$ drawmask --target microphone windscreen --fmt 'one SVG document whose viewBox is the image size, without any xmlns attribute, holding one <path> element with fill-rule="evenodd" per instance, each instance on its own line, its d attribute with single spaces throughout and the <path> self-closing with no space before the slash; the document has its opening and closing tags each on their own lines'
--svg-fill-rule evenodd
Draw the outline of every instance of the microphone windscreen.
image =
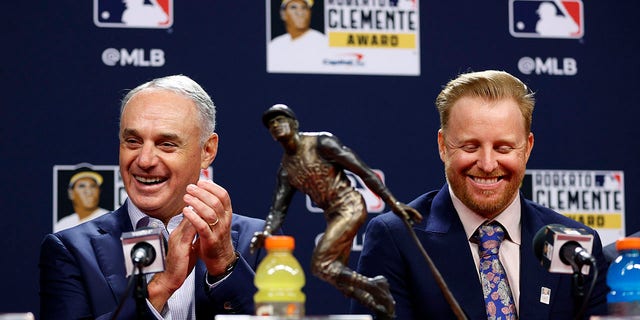
<svg viewBox="0 0 640 320">
<path fill-rule="evenodd" d="M 541 261 L 543 260 L 544 245 L 546 236 L 549 231 L 549 227 L 564 227 L 564 225 L 558 224 L 550 224 L 542 227 L 538 231 L 533 238 L 532 245 L 534 253 L 538 260 Z"/>
</svg>

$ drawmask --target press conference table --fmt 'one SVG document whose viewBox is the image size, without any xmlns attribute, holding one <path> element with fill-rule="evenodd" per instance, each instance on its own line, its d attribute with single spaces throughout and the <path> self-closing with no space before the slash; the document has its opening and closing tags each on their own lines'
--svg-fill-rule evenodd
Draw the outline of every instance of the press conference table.
<svg viewBox="0 0 640 320">
<path fill-rule="evenodd" d="M 295 318 L 301 320 L 372 320 L 372 317 L 369 315 L 334 315 L 316 316 L 311 315 L 300 318 Z M 214 320 L 291 320 L 292 318 L 279 317 L 273 316 L 262 316 L 240 315 L 217 315 Z"/>
<path fill-rule="evenodd" d="M 298 319 L 300 320 L 372 320 L 372 317 L 369 315 L 329 315 L 327 316 L 309 316 Z M 291 318 L 278 317 L 270 316 L 261 316 L 239 315 L 219 315 L 215 317 L 215 320 L 291 320 Z M 592 316 L 589 320 L 640 320 L 640 316 L 628 316 L 624 317 L 618 316 Z"/>
</svg>

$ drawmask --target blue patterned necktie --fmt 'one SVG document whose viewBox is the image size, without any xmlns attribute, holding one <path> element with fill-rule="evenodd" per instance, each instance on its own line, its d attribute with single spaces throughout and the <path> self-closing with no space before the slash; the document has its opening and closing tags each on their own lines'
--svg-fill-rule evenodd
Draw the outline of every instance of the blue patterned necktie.
<svg viewBox="0 0 640 320">
<path fill-rule="evenodd" d="M 511 291 L 505 271 L 499 259 L 498 253 L 500 245 L 505 235 L 504 228 L 496 221 L 478 227 L 479 249 L 480 262 L 479 266 L 484 297 L 486 306 L 487 318 L 491 320 L 512 320 L 517 319 L 516 310 Z"/>
</svg>

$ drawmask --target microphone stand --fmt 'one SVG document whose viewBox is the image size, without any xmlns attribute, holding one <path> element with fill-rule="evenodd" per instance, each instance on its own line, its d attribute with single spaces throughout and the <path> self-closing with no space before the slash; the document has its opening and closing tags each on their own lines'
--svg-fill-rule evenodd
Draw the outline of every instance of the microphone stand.
<svg viewBox="0 0 640 320">
<path fill-rule="evenodd" d="M 146 301 L 148 297 L 147 286 L 145 275 L 142 271 L 143 267 L 142 262 L 136 265 L 138 271 L 135 275 L 136 278 L 135 281 L 134 297 L 136 302 L 136 307 L 137 319 L 145 319 L 147 312 L 147 303 Z"/>
<path fill-rule="evenodd" d="M 591 255 L 579 261 L 575 261 L 575 259 L 570 259 L 569 263 L 572 267 L 573 273 L 572 292 L 575 299 L 574 302 L 574 310 L 577 310 L 574 320 L 582 319 L 585 312 L 588 306 L 588 303 L 596 283 L 598 276 L 598 270 L 596 260 Z M 592 280 L 587 292 L 585 294 L 585 281 L 581 270 L 583 265 L 589 265 L 591 272 L 593 275 Z"/>
<path fill-rule="evenodd" d="M 585 292 L 584 291 L 584 278 L 579 269 L 574 267 L 574 271 L 572 277 L 572 292 L 575 298 L 574 301 L 574 310 L 579 310 L 574 319 L 579 319 L 582 317 L 581 306 L 583 305 Z"/>
<path fill-rule="evenodd" d="M 572 277 L 572 284 L 573 282 L 572 289 L 573 295 L 577 298 L 575 301 L 575 305 L 578 306 L 582 305 L 582 298 L 583 300 L 585 294 L 584 279 L 582 273 L 574 268 L 574 271 Z"/>
<path fill-rule="evenodd" d="M 424 248 L 421 244 L 411 225 L 410 218 L 406 217 L 401 217 L 404 223 L 412 238 L 418 247 L 420 251 L 427 263 L 436 281 L 446 300 L 449 304 L 452 310 L 456 316 L 458 320 L 466 320 L 468 319 L 457 301 L 451 292 L 448 288 L 442 276 L 430 257 Z"/>
<path fill-rule="evenodd" d="M 572 278 L 572 293 L 574 297 L 574 310 L 580 310 L 583 304 L 585 295 L 584 277 L 581 271 L 583 264 L 578 262 L 573 259 L 562 259 L 565 256 L 562 256 L 561 260 L 566 263 L 567 262 L 571 266 L 573 271 Z M 576 320 L 581 315 L 579 311 L 576 315 Z M 595 267 L 592 264 L 591 268 Z"/>
<path fill-rule="evenodd" d="M 585 293 L 585 284 L 584 277 L 580 270 L 582 265 L 577 263 L 570 263 L 572 267 L 573 271 L 572 280 L 572 293 L 575 298 L 574 303 L 574 310 L 577 310 L 574 319 L 578 320 L 583 318 L 583 315 L 587 307 L 588 300 L 590 297 L 598 277 L 598 271 L 596 263 L 594 259 L 588 263 L 593 271 L 593 278 L 591 284 L 587 293 Z"/>
</svg>

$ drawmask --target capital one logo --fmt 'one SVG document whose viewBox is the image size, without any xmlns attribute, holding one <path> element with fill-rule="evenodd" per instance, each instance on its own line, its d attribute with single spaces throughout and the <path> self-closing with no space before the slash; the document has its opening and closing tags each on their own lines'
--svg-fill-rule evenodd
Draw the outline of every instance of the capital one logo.
<svg viewBox="0 0 640 320">
<path fill-rule="evenodd" d="M 173 0 L 94 0 L 93 16 L 95 25 L 99 27 L 126 28 L 139 28 L 166 29 L 171 27 L 173 23 Z"/>
<path fill-rule="evenodd" d="M 584 27 L 583 4 L 581 0 L 555 0 L 551 1 L 531 0 L 509 0 L 509 18 L 510 24 L 509 28 L 511 35 L 515 37 L 534 38 L 558 38 L 575 39 L 582 38 L 584 34 Z"/>
</svg>

